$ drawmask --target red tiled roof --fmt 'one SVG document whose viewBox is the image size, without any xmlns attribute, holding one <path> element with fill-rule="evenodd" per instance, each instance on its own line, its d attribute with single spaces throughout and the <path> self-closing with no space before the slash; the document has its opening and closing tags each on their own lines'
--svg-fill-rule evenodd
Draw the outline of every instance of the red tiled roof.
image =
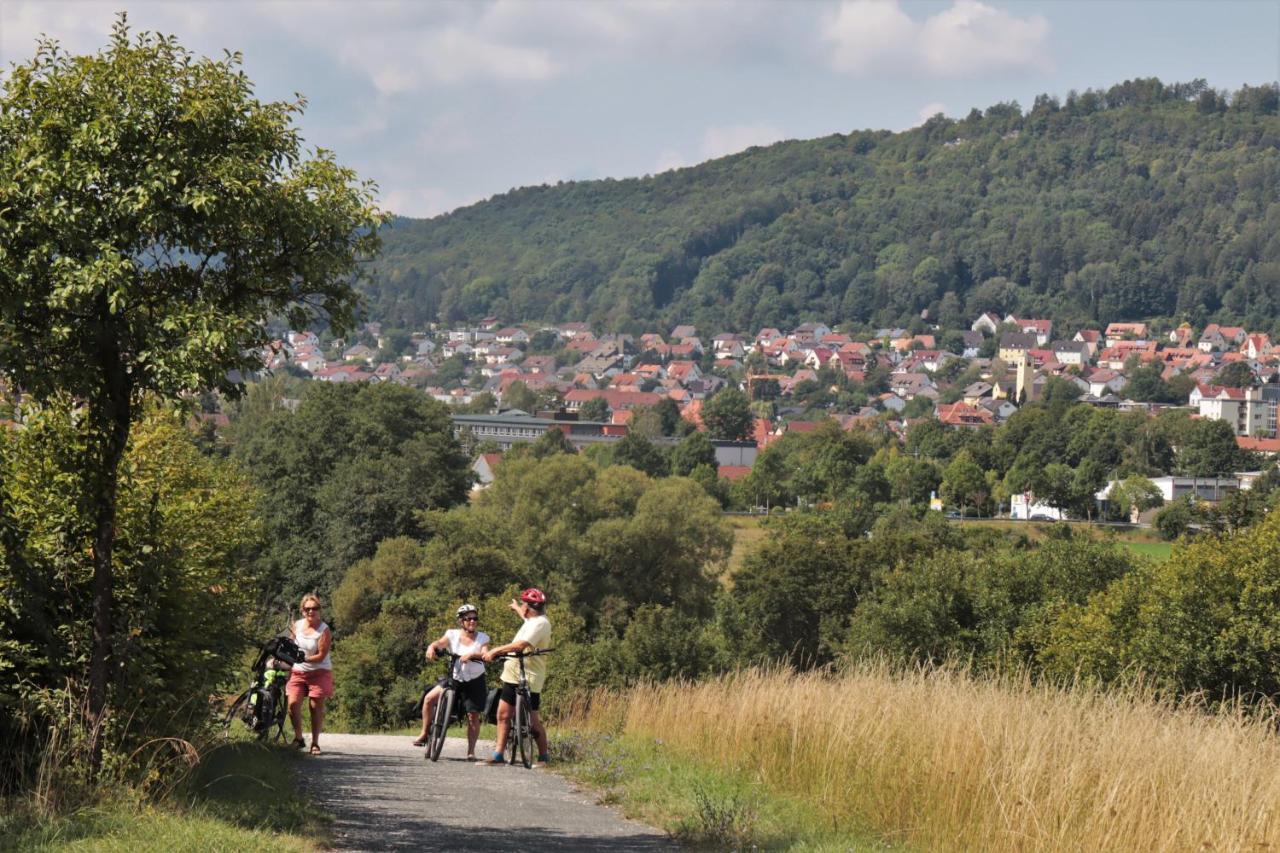
<svg viewBox="0 0 1280 853">
<path fill-rule="evenodd" d="M 1254 451 L 1269 454 L 1276 454 L 1280 453 L 1280 438 L 1266 438 L 1243 436 L 1237 436 L 1236 439 L 1237 444 L 1241 449 Z"/>
<path fill-rule="evenodd" d="M 752 469 L 751 466 L 723 465 L 718 468 L 718 476 L 733 482 L 741 480 L 750 474 Z"/>
</svg>

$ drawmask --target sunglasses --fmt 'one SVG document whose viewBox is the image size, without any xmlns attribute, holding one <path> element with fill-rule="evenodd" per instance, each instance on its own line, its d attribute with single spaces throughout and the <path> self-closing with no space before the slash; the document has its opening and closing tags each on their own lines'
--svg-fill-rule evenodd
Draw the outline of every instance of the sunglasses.
<svg viewBox="0 0 1280 853">
<path fill-rule="evenodd" d="M 305 607 L 301 609 L 304 613 L 319 612 L 321 608 L 317 607 Z"/>
<path fill-rule="evenodd" d="M 478 616 L 467 616 L 465 617 L 461 617 L 460 621 L 467 622 L 471 622 L 478 621 Z"/>
</svg>

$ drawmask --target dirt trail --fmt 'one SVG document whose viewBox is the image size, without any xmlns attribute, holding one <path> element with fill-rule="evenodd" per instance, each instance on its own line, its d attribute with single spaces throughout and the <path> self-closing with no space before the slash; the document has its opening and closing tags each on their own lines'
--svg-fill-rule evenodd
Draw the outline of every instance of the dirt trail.
<svg viewBox="0 0 1280 853">
<path fill-rule="evenodd" d="M 449 738 L 438 763 L 424 760 L 423 749 L 412 747 L 407 736 L 326 734 L 321 738 L 324 754 L 301 762 L 302 786 L 336 818 L 332 833 L 334 848 L 345 851 L 413 850 L 418 851 L 673 851 L 678 848 L 662 832 L 624 818 L 607 808 L 595 804 L 592 793 L 576 790 L 563 778 L 545 770 L 519 767 L 482 767 L 465 760 L 465 740 Z"/>
</svg>

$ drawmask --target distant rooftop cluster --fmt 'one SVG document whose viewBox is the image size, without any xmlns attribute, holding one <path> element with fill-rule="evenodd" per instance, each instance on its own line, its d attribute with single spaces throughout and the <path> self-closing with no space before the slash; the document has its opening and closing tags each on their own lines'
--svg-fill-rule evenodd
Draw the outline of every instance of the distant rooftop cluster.
<svg viewBox="0 0 1280 853">
<path fill-rule="evenodd" d="M 549 325 L 506 325 L 494 316 L 478 322 L 392 335 L 375 322 L 362 327 L 352 341 L 322 340 L 312 332 L 290 331 L 263 352 L 264 369 L 287 370 L 325 382 L 393 382 L 418 386 L 442 402 L 461 408 L 492 404 L 470 415 L 524 419 L 524 429 L 509 425 L 507 438 L 528 440 L 556 423 L 577 441 L 623 436 L 634 413 L 669 397 L 684 417 L 699 427 L 702 402 L 730 384 L 745 391 L 758 410 L 752 440 L 760 450 L 785 432 L 811 429 L 819 419 L 833 418 L 845 429 L 875 422 L 904 437 L 913 423 L 930 418 L 960 430 L 1001 423 L 1026 403 L 1061 394 L 1093 406 L 1152 412 L 1172 406 L 1190 407 L 1196 417 L 1226 421 L 1247 448 L 1271 454 L 1280 450 L 1276 411 L 1280 398 L 1280 350 L 1266 333 L 1213 323 L 1198 329 L 1186 324 L 1158 330 L 1143 322 L 1116 322 L 1059 336 L 1052 318 L 983 313 L 966 328 L 883 328 L 852 335 L 815 320 L 786 331 L 775 328 L 702 336 L 693 324 L 635 335 L 596 333 L 583 321 Z"/>
</svg>

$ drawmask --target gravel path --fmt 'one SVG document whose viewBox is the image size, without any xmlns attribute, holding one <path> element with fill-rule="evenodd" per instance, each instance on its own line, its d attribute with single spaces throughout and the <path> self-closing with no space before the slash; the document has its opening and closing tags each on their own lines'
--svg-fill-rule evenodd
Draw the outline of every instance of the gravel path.
<svg viewBox="0 0 1280 853">
<path fill-rule="evenodd" d="M 320 740 L 325 754 L 301 762 L 301 786 L 336 818 L 333 828 L 333 847 L 346 851 L 404 850 L 427 851 L 673 851 L 677 847 L 660 831 L 625 819 L 610 809 L 595 804 L 592 793 L 574 789 L 564 778 L 542 769 L 527 770 L 522 767 L 484 767 L 465 760 L 465 739 L 449 738 L 438 762 L 424 761 L 424 749 L 412 747 L 408 736 L 327 734 Z M 477 755 L 492 745 L 481 740 Z"/>
</svg>

